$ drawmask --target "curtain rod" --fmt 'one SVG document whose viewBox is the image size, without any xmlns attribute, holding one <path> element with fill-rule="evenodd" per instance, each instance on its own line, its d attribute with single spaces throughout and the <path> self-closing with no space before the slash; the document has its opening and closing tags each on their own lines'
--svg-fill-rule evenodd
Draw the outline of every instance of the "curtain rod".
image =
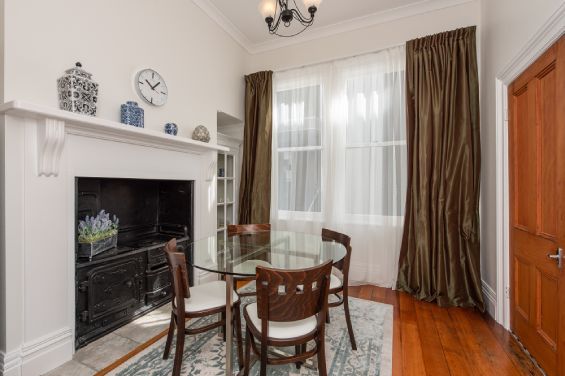
<svg viewBox="0 0 565 376">
<path fill-rule="evenodd" d="M 283 69 L 273 70 L 274 73 L 281 73 L 292 70 L 304 68 L 313 67 L 319 65 L 326 64 L 331 62 L 342 61 L 355 58 L 369 55 L 378 53 L 383 51 L 389 49 L 402 46 L 405 46 L 406 42 L 392 45 L 382 48 L 378 50 L 367 52 L 354 55 L 336 58 L 324 60 L 308 64 L 305 64 L 297 66 L 288 67 Z"/>
</svg>

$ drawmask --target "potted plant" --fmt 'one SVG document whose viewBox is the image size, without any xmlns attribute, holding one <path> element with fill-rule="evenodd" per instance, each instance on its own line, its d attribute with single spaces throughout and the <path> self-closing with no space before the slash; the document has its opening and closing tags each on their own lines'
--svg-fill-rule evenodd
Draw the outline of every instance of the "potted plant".
<svg viewBox="0 0 565 376">
<path fill-rule="evenodd" d="M 79 220 L 78 231 L 78 240 L 79 244 L 78 257 L 88 257 L 90 260 L 94 256 L 100 253 L 113 248 L 117 247 L 117 240 L 119 220 L 115 215 L 110 220 L 110 214 L 105 212 L 105 210 L 101 210 L 97 216 L 88 216 L 83 220 Z"/>
</svg>

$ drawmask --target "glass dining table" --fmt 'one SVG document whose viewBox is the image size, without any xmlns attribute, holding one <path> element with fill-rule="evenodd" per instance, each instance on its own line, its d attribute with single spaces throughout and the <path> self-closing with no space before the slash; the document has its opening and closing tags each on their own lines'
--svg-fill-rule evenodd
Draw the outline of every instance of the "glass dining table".
<svg viewBox="0 0 565 376">
<path fill-rule="evenodd" d="M 347 252 L 343 245 L 332 240 L 322 238 L 322 236 L 295 232 L 273 231 L 246 233 L 229 237 L 225 240 L 220 236 L 212 236 L 191 243 L 186 251 L 191 253 L 188 258 L 191 267 L 225 276 L 226 284 L 226 375 L 233 375 L 233 346 L 232 307 L 233 299 L 234 277 L 254 277 L 256 266 L 265 266 L 278 269 L 291 270 L 302 269 L 320 265 L 330 260 L 335 264 L 344 258 Z"/>
</svg>

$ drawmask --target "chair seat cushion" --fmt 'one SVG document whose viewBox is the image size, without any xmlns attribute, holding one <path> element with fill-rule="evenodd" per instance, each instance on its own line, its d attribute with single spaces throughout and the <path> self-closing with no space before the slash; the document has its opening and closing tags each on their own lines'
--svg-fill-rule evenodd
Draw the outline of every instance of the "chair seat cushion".
<svg viewBox="0 0 565 376">
<path fill-rule="evenodd" d="M 276 339 L 288 339 L 305 335 L 315 330 L 317 326 L 317 320 L 316 316 L 311 316 L 311 317 L 301 320 L 289 322 L 276 322 L 270 321 L 268 325 L 268 337 Z M 257 303 L 252 303 L 245 307 L 246 310 L 251 323 L 246 323 L 253 325 L 257 331 L 261 332 L 261 319 L 258 318 L 257 309 Z"/>
<path fill-rule="evenodd" d="M 190 288 L 190 298 L 185 299 L 185 312 L 197 312 L 221 307 L 226 305 L 226 281 L 214 281 L 212 282 L 206 283 Z M 233 291 L 233 303 L 239 301 L 239 296 Z"/>
<path fill-rule="evenodd" d="M 341 279 L 337 276 L 332 273 L 330 279 L 330 290 L 331 290 L 342 287 L 343 283 Z"/>
</svg>

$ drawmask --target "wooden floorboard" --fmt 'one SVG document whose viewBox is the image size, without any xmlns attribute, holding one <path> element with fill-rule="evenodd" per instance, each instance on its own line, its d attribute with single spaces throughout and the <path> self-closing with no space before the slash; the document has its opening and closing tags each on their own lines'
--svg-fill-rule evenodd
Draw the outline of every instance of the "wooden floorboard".
<svg viewBox="0 0 565 376">
<path fill-rule="evenodd" d="M 390 289 L 364 285 L 350 288 L 350 296 L 391 304 L 394 309 L 393 338 L 393 376 L 419 375 L 440 376 L 444 375 L 463 376 L 495 375 L 500 376 L 519 376 L 523 375 L 542 376 L 540 371 L 524 352 L 514 337 L 487 315 L 474 310 L 459 308 L 442 308 L 433 303 L 422 302 L 406 294 Z"/>
</svg>

